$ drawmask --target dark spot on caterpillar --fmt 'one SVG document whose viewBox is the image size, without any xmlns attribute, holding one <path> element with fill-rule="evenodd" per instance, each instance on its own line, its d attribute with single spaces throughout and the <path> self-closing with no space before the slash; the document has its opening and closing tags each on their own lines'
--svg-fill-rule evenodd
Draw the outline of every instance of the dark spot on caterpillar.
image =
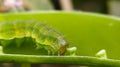
<svg viewBox="0 0 120 67">
<path fill-rule="evenodd" d="M 21 47 L 24 42 L 27 41 L 27 37 L 29 40 L 29 37 L 32 38 L 30 42 L 36 42 L 32 44 L 35 44 L 37 50 L 38 49 L 43 49 L 43 48 L 48 51 L 48 55 L 53 55 L 55 54 L 60 55 L 64 54 L 64 53 L 66 50 L 67 44 L 62 35 L 58 32 L 52 29 L 51 27 L 44 23 L 36 21 L 16 21 L 12 22 L 1 22 L 0 25 L 0 45 L 4 46 L 5 47 L 9 45 L 11 45 L 11 42 L 12 44 L 14 39 L 14 43 L 17 47 Z"/>
</svg>

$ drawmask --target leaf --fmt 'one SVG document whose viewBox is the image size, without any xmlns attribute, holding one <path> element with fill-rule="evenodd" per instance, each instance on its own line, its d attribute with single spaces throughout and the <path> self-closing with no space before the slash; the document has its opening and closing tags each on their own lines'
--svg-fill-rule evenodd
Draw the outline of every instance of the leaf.
<svg viewBox="0 0 120 67">
<path fill-rule="evenodd" d="M 10 62 L 17 63 L 33 63 L 48 64 L 67 64 L 72 65 L 70 64 L 78 65 L 82 65 L 93 66 L 108 67 L 119 67 L 120 65 L 120 60 L 105 59 L 99 59 L 95 57 L 83 56 L 46 56 L 32 55 L 25 55 L 11 54 L 1 54 L 0 57 L 0 62 L 5 62 L 12 63 Z"/>
<path fill-rule="evenodd" d="M 91 66 L 97 65 L 98 66 L 104 65 L 103 66 L 103 67 L 108 66 L 119 67 L 120 61 L 119 62 L 120 57 L 118 56 L 120 56 L 119 52 L 120 48 L 119 46 L 120 42 L 119 39 L 120 41 L 120 19 L 116 17 L 109 16 L 98 14 L 83 12 L 64 12 L 55 11 L 51 12 L 30 12 L 26 13 L 10 14 L 1 14 L 0 17 L 0 21 L 7 21 L 24 20 L 36 20 L 42 22 L 44 22 L 51 26 L 55 29 L 61 32 L 64 36 L 68 42 L 70 46 L 76 46 L 77 48 L 77 56 L 72 56 L 68 57 L 68 58 L 64 56 L 62 57 L 56 56 L 58 57 L 50 56 L 32 56 L 32 57 L 29 55 L 25 56 L 23 55 L 15 56 L 9 55 L 3 54 L 5 55 L 0 55 L 3 60 L 1 59 L 0 61 L 3 62 L 9 61 L 11 58 L 16 58 L 14 62 L 24 62 L 23 60 L 19 60 L 18 58 L 23 56 L 24 57 L 30 57 L 31 59 L 36 57 L 36 59 L 30 60 L 29 58 L 29 61 L 24 59 L 27 62 L 33 63 L 31 62 L 38 63 L 47 63 L 49 59 L 53 61 L 53 63 L 58 63 L 62 64 L 63 60 L 64 60 L 65 63 L 63 64 L 74 64 L 85 65 L 89 65 L 89 62 Z M 96 52 L 101 49 L 105 49 L 107 52 L 107 54 L 110 59 L 101 59 L 93 57 Z M 14 51 L 13 49 L 8 47 L 10 49 L 8 50 L 12 52 Z M 39 58 L 40 59 L 46 59 L 41 62 L 40 60 L 36 60 Z M 117 60 L 111 60 L 111 59 L 119 59 Z M 10 59 L 6 58 L 9 57 L 10 57 Z M 72 63 L 75 62 L 77 63 Z M 4 50 L 6 50 L 5 48 Z M 16 51 L 17 53 L 17 50 Z M 61 59 L 58 59 L 59 58 Z"/>
</svg>

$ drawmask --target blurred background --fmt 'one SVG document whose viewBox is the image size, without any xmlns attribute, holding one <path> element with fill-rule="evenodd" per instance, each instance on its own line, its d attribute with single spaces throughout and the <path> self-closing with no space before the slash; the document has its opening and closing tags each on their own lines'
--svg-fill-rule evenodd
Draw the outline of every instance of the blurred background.
<svg viewBox="0 0 120 67">
<path fill-rule="evenodd" d="M 120 16 L 120 0 L 0 0 L 0 12 L 2 13 L 11 12 L 15 12 L 30 11 L 39 11 L 48 10 L 46 11 L 51 10 L 58 10 L 71 11 L 75 10 L 82 11 L 94 12 L 99 13 L 108 14 L 118 16 Z"/>
<path fill-rule="evenodd" d="M 79 11 L 83 11 L 92 12 L 104 14 L 116 16 L 120 16 L 120 0 L 0 0 L 0 13 L 9 13 L 13 12 L 14 13 L 19 12 L 34 11 L 47 11 L 51 10 L 49 11 L 53 10 L 51 11 L 55 10 L 70 11 L 75 11 L 75 10 Z M 88 67 L 86 66 L 76 66 L 72 65 L 74 66 L 64 65 L 56 65 L 58 64 L 54 65 L 42 64 L 43 65 L 37 64 L 32 64 L 32 67 Z M 20 64 L 13 64 L 3 63 L 5 64 L 1 64 L 0 67 L 20 67 Z"/>
</svg>

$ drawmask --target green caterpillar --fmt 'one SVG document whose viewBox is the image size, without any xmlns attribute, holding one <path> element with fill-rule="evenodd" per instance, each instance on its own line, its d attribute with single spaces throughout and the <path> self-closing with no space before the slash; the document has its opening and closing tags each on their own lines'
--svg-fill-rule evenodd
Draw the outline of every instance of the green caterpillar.
<svg viewBox="0 0 120 67">
<path fill-rule="evenodd" d="M 0 44 L 6 46 L 4 45 L 9 45 L 11 41 L 12 40 L 17 38 L 17 41 L 16 39 L 15 43 L 18 47 L 21 46 L 21 45 L 23 41 L 23 40 L 19 42 L 16 42 L 20 40 L 18 39 L 21 38 L 30 37 L 35 40 L 36 48 L 39 49 L 43 48 L 48 51 L 48 55 L 55 54 L 56 52 L 59 56 L 60 55 L 64 54 L 68 45 L 66 41 L 61 34 L 54 30 L 49 26 L 44 23 L 39 22 L 35 21 L 16 21 L 12 22 L 1 22 L 0 25 Z M 2 42 L 3 40 L 7 41 L 3 43 Z"/>
</svg>

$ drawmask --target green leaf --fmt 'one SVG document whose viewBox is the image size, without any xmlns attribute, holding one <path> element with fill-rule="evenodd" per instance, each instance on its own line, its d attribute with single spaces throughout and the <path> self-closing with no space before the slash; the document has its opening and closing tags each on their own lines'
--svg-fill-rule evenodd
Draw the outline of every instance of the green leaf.
<svg viewBox="0 0 120 67">
<path fill-rule="evenodd" d="M 52 63 L 58 63 L 62 64 L 63 60 L 65 63 L 63 64 L 73 64 L 86 65 L 95 66 L 93 65 L 99 66 L 103 65 L 103 67 L 107 66 L 106 65 L 110 67 L 110 66 L 115 67 L 120 67 L 120 60 L 119 62 L 120 56 L 120 52 L 119 54 L 120 46 L 119 48 L 120 40 L 120 18 L 109 16 L 98 14 L 83 12 L 64 12 L 54 11 L 52 12 L 31 12 L 25 13 L 7 14 L 1 14 L 0 17 L 0 21 L 6 21 L 25 20 L 36 20 L 42 22 L 44 22 L 51 26 L 55 29 L 61 32 L 69 43 L 70 47 L 74 47 L 73 46 L 77 47 L 77 52 L 76 50 L 77 56 L 64 57 L 66 56 L 61 57 L 57 56 L 58 57 L 48 56 L 50 57 L 42 56 L 32 56 L 32 57 L 29 55 L 23 56 L 25 55 L 9 55 L 3 54 L 5 55 L 0 55 L 0 61 L 3 62 L 11 62 L 10 58 L 11 59 L 14 58 L 14 62 L 22 62 L 39 63 L 51 63 L 47 60 L 49 59 L 53 61 Z M 96 52 L 101 49 L 105 49 L 107 52 L 108 58 L 111 58 L 109 59 L 101 59 L 93 57 Z M 9 50 L 4 49 L 4 50 L 13 52 L 14 51 L 13 47 L 11 48 L 8 47 Z M 24 58 L 30 57 L 29 59 L 28 60 L 26 59 L 25 58 L 23 62 L 20 57 L 26 57 Z M 41 62 L 40 60 L 36 60 L 39 59 L 45 59 Z M 117 60 L 110 60 L 112 59 L 119 59 Z M 30 59 L 31 57 L 33 60 L 31 60 Z M 9 59 L 7 58 L 8 56 L 9 58 Z M 36 59 L 33 59 L 34 57 Z M 17 54 L 17 49 L 16 52 Z M 3 57 L 3 61 L 2 59 Z M 74 63 L 75 62 L 77 63 Z"/>
<path fill-rule="evenodd" d="M 120 60 L 105 59 L 100 59 L 95 57 L 83 56 L 46 56 L 32 55 L 25 55 L 11 54 L 1 54 L 0 57 L 0 62 L 6 62 L 10 63 L 8 62 L 12 63 L 10 62 L 17 63 L 29 63 L 27 64 L 31 63 L 35 63 L 46 64 L 67 64 L 72 65 L 70 64 L 78 65 L 82 65 L 93 66 L 108 67 L 120 67 Z"/>
</svg>

